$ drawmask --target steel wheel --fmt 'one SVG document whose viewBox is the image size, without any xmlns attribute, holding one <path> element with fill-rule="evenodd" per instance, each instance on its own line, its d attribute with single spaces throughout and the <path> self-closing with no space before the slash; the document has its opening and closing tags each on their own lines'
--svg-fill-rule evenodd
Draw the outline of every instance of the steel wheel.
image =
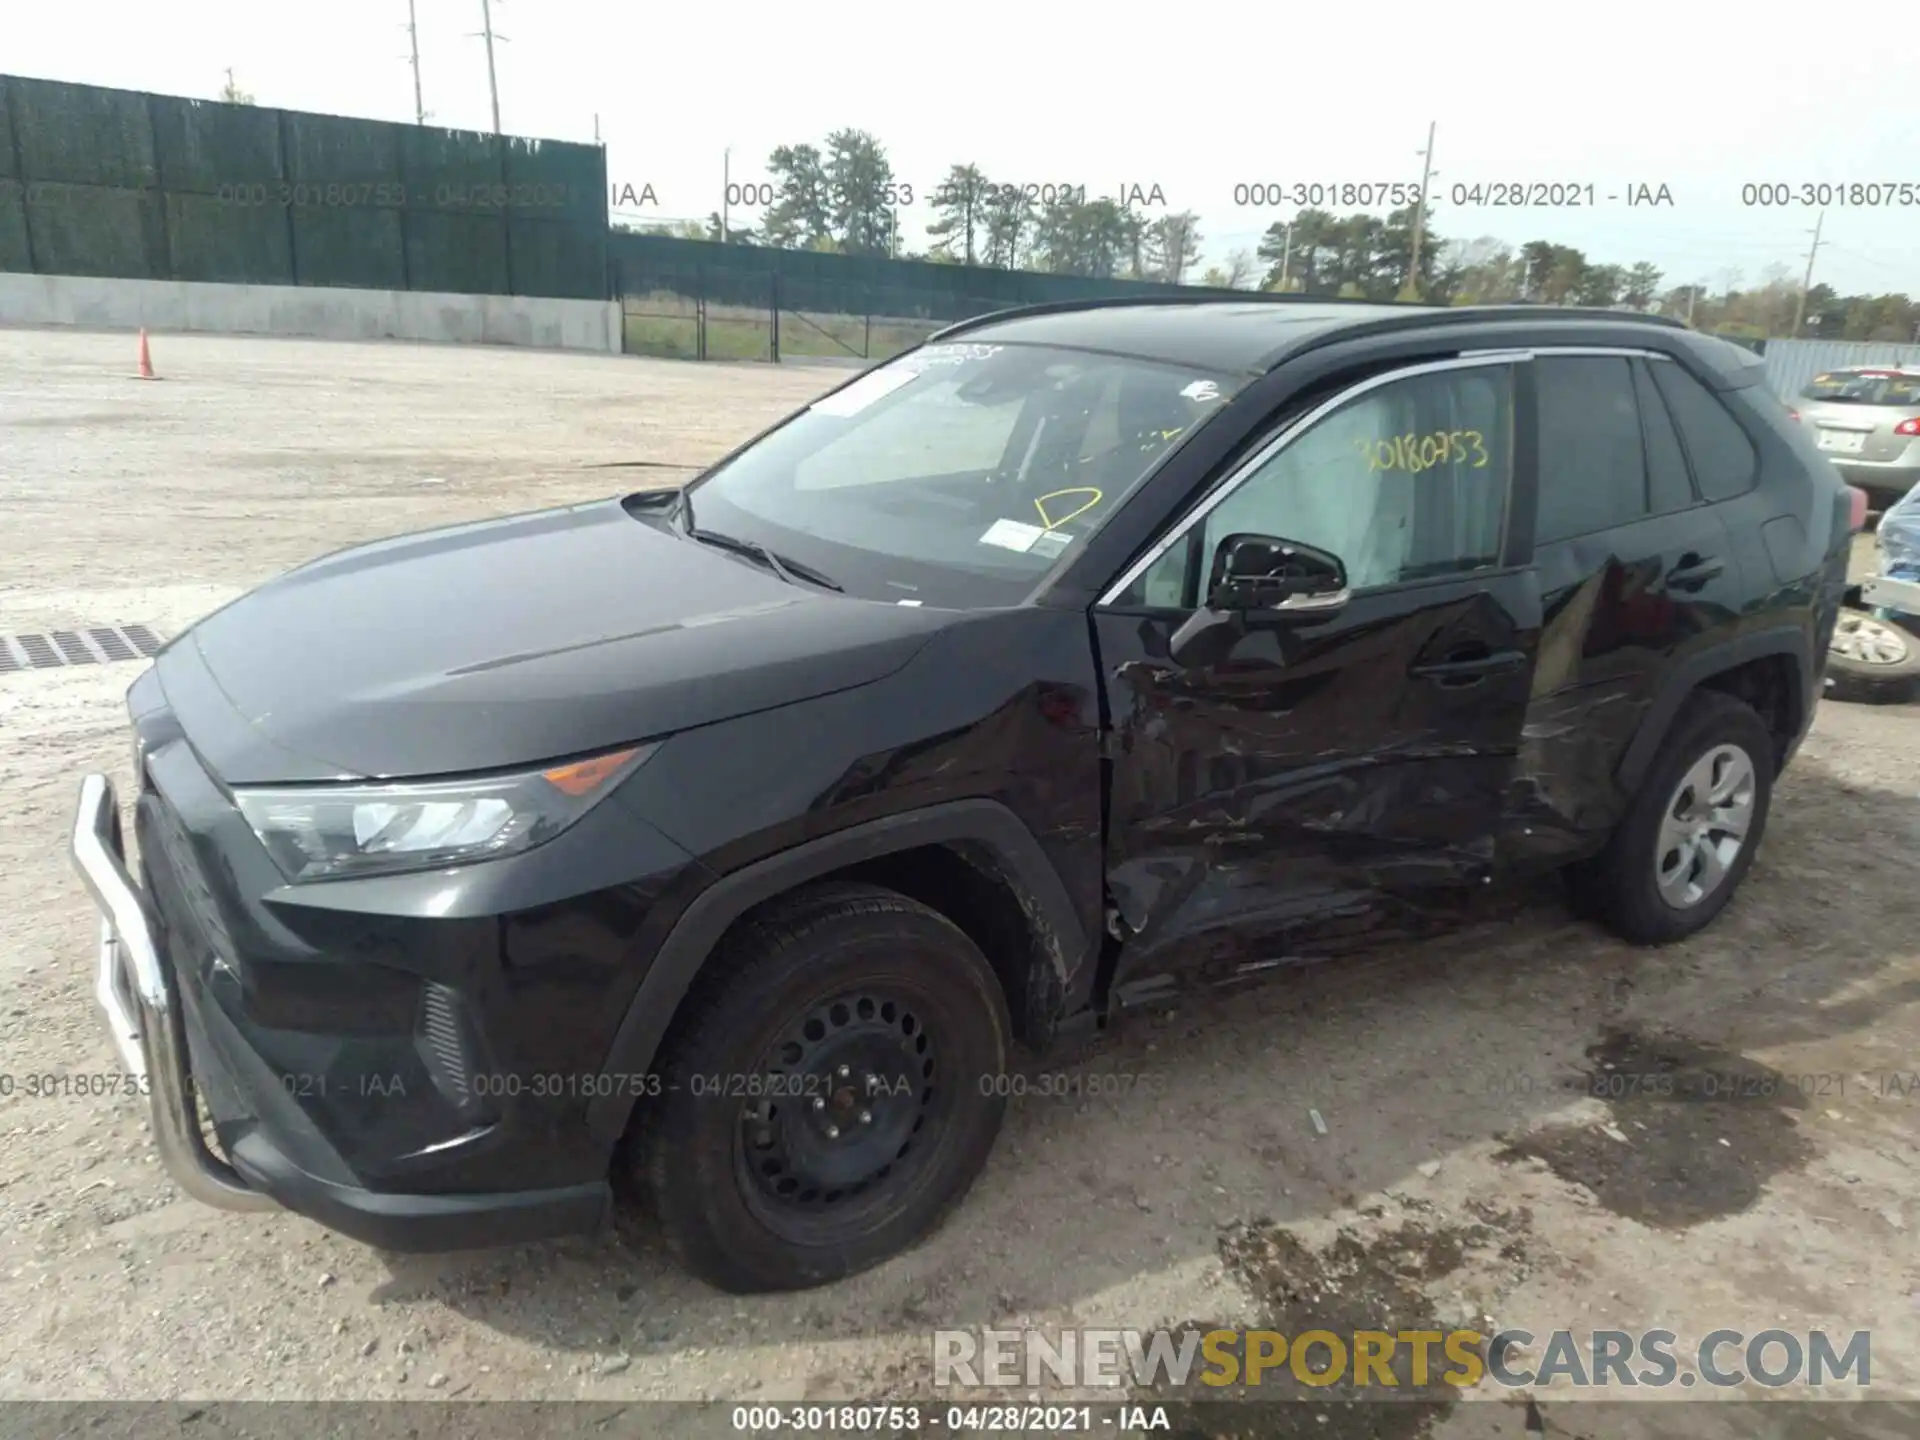
<svg viewBox="0 0 1920 1440">
<path fill-rule="evenodd" d="M 1757 789 L 1754 763 L 1748 753 L 1736 744 L 1715 745 L 1685 771 L 1669 800 L 1659 829 L 1655 855 L 1656 881 L 1663 900 L 1677 910 L 1689 909 L 1715 893 L 1724 882 L 1747 840 L 1754 813 Z"/>
<path fill-rule="evenodd" d="M 875 990 L 843 994 L 815 1006 L 792 1024 L 756 1070 L 767 1079 L 767 1093 L 749 1102 L 740 1115 L 738 1163 L 747 1184 L 749 1207 L 776 1233 L 817 1238 L 897 1202 L 890 1190 L 912 1183 L 917 1149 L 930 1122 L 938 1125 L 935 1036 L 922 1007 L 908 997 Z"/>
</svg>

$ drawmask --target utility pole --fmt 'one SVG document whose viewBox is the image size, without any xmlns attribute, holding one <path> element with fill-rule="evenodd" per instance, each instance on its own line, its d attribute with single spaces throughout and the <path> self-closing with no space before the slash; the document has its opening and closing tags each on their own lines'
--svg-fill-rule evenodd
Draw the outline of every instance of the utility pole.
<svg viewBox="0 0 1920 1440">
<path fill-rule="evenodd" d="M 1795 338 L 1799 337 L 1816 256 L 1822 242 L 1820 238 L 1824 220 L 1824 206 L 1817 217 L 1801 290 L 1797 298 L 1793 326 L 1789 336 Z"/>
<path fill-rule="evenodd" d="M 1423 169 L 1419 195 L 1416 200 L 1412 236 L 1410 269 L 1407 281 L 1408 288 L 1418 295 L 1421 255 L 1428 188 L 1432 175 L 1432 162 L 1437 122 L 1430 122 L 1426 148 L 1419 152 L 1423 159 Z"/>
<path fill-rule="evenodd" d="M 1290 269 L 1291 234 L 1295 221 L 1288 221 L 1285 228 L 1283 243 L 1283 252 L 1279 282 L 1281 292 L 1285 292 L 1289 281 Z"/>
<path fill-rule="evenodd" d="M 723 148 L 723 191 L 721 215 L 722 244 L 730 243 L 730 146 Z"/>
<path fill-rule="evenodd" d="M 408 28 L 410 40 L 411 66 L 416 102 L 416 124 L 424 125 L 426 117 L 424 106 L 416 18 L 416 0 L 408 0 Z"/>
<path fill-rule="evenodd" d="M 1520 288 L 1519 301 L 1524 304 L 1528 299 L 1530 291 L 1531 269 L 1531 255 L 1523 255 L 1523 274 Z"/>
<path fill-rule="evenodd" d="M 1688 286 L 1687 306 L 1685 322 L 1688 328 L 1693 329 L 1695 304 L 1700 288 L 1698 284 Z"/>
<path fill-rule="evenodd" d="M 496 37 L 492 28 L 490 10 L 492 0 L 481 0 L 483 15 L 483 36 L 485 41 L 492 114 L 493 130 L 496 135 L 502 133 L 494 49 L 495 38 L 504 41 L 507 37 Z"/>
</svg>

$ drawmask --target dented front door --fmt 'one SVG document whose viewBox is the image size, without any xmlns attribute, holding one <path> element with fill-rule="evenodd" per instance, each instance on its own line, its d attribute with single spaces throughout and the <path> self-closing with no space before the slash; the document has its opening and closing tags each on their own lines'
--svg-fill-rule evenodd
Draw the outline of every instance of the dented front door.
<svg viewBox="0 0 1920 1440">
<path fill-rule="evenodd" d="M 1283 962 L 1329 957 L 1414 925 L 1437 900 L 1433 887 L 1480 882 L 1491 870 L 1495 834 L 1526 711 L 1540 602 L 1530 569 L 1356 596 L 1343 616 L 1310 627 L 1256 630 L 1221 665 L 1187 670 L 1167 658 L 1167 641 L 1182 617 L 1103 613 L 1094 619 L 1114 731 L 1108 855 L 1109 887 L 1124 935 L 1115 993 L 1128 1004 L 1197 979 L 1214 984 Z"/>
<path fill-rule="evenodd" d="M 1513 545 L 1508 500 L 1529 466 L 1517 453 L 1514 371 L 1503 360 L 1462 358 L 1421 363 L 1366 379 L 1299 416 L 1276 414 L 1274 437 L 1225 478 L 1092 612 L 1111 730 L 1107 879 L 1120 947 L 1114 994 L 1125 1005 L 1195 980 L 1220 983 L 1292 960 L 1316 960 L 1423 924 L 1447 886 L 1476 884 L 1490 874 L 1503 803 L 1525 719 L 1540 622 L 1539 589 L 1524 548 Z M 1255 621 L 1223 663 L 1185 668 L 1169 657 L 1169 639 L 1201 601 L 1202 582 L 1226 537 L 1243 532 L 1299 541 L 1342 557 L 1353 596 L 1334 618 Z"/>
</svg>

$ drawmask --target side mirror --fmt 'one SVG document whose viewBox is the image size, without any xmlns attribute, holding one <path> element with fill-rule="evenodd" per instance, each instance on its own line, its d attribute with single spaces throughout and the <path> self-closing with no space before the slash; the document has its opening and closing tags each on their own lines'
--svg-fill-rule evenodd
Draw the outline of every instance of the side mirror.
<svg viewBox="0 0 1920 1440">
<path fill-rule="evenodd" d="M 1283 539 L 1251 534 L 1231 534 L 1221 541 L 1216 551 L 1208 585 L 1208 607 L 1219 610 L 1328 614 L 1343 608 L 1348 598 L 1348 581 L 1343 562 L 1330 552 Z"/>
<path fill-rule="evenodd" d="M 1294 617 L 1307 620 L 1328 618 L 1346 607 L 1350 593 L 1344 563 L 1330 552 L 1273 537 L 1236 533 L 1223 539 L 1216 550 L 1208 585 L 1206 607 L 1193 614 L 1169 639 L 1169 654 L 1182 666 L 1206 666 L 1224 660 L 1247 629 L 1250 616 L 1271 622 Z"/>
</svg>

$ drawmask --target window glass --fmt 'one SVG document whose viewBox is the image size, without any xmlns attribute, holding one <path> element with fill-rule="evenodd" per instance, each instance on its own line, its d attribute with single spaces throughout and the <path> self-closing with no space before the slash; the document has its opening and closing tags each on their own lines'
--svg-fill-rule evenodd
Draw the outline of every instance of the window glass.
<svg viewBox="0 0 1920 1440">
<path fill-rule="evenodd" d="M 1645 433 L 1649 478 L 1650 513 L 1660 515 L 1690 508 L 1696 501 L 1684 456 L 1670 415 L 1649 378 L 1647 364 L 1635 362 L 1632 368 L 1638 407 Z"/>
<path fill-rule="evenodd" d="M 1751 440 L 1723 403 L 1695 378 L 1674 362 L 1659 362 L 1652 366 L 1653 374 L 1675 420 L 1702 495 L 1709 501 L 1725 500 L 1747 492 L 1757 482 L 1758 458 Z"/>
<path fill-rule="evenodd" d="M 1539 490 L 1535 543 L 1545 544 L 1626 524 L 1646 516 L 1648 487 L 1641 429 L 1628 360 L 1609 356 L 1547 356 L 1534 362 L 1539 426 Z"/>
<path fill-rule="evenodd" d="M 1873 406 L 1920 407 L 1920 373 L 1884 370 L 1850 370 L 1817 375 L 1801 393 L 1803 399 L 1828 403 L 1850 403 Z"/>
<path fill-rule="evenodd" d="M 823 398 L 689 487 L 681 515 L 701 531 L 755 543 L 826 576 L 855 596 L 961 608 L 1018 603 L 1054 567 L 1067 561 L 1169 449 L 1226 403 L 1239 381 L 1164 363 L 1085 351 L 1011 344 L 939 343 L 908 353 Z"/>
<path fill-rule="evenodd" d="M 1511 465 L 1511 375 L 1505 366 L 1410 375 L 1356 396 L 1272 455 L 1204 519 L 1201 563 L 1203 574 L 1223 539 L 1235 533 L 1259 534 L 1319 547 L 1340 557 L 1356 590 L 1497 565 Z M 1189 546 L 1178 542 L 1128 590 L 1124 603 L 1179 606 L 1188 581 Z"/>
</svg>

